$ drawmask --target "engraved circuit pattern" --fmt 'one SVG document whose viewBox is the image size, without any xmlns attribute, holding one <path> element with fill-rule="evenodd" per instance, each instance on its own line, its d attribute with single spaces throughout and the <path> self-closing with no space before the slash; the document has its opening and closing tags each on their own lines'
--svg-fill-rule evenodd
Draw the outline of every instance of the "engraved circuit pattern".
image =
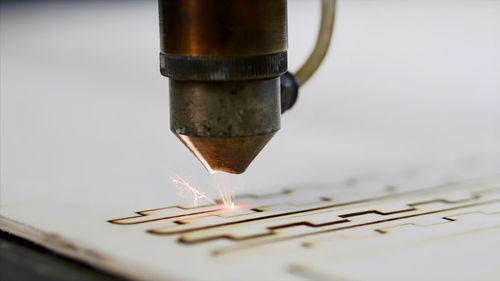
<svg viewBox="0 0 500 281">
<path fill-rule="evenodd" d="M 498 178 L 494 178 L 448 185 L 401 193 L 393 193 L 389 191 L 383 195 L 355 201 L 356 193 L 339 195 L 334 187 L 315 186 L 287 189 L 281 192 L 265 195 L 250 194 L 237 196 L 237 201 L 244 208 L 228 211 L 214 205 L 205 205 L 193 209 L 176 206 L 140 211 L 133 216 L 109 220 L 110 223 L 126 226 L 135 225 L 141 227 L 150 235 L 173 237 L 180 243 L 189 246 L 205 245 L 218 241 L 226 241 L 211 249 L 213 257 L 221 257 L 247 250 L 253 251 L 263 245 L 269 246 L 290 243 L 303 250 L 326 246 L 335 246 L 339 255 L 343 254 L 342 249 L 352 251 L 356 250 L 356 245 L 346 246 L 348 240 L 371 239 L 379 239 L 381 248 L 396 244 L 395 234 L 411 233 L 416 235 L 406 235 L 403 241 L 428 239 L 476 230 L 500 227 L 500 184 Z M 301 272 L 300 266 L 290 269 Z M 385 239 L 392 235 L 392 239 Z"/>
</svg>

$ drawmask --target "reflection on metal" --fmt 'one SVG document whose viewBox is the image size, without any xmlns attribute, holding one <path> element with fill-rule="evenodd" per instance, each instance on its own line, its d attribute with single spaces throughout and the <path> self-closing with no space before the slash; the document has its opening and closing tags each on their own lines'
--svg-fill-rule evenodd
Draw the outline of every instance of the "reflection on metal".
<svg viewBox="0 0 500 281">
<path fill-rule="evenodd" d="M 221 171 L 232 173 L 242 173 L 274 134 L 280 127 L 281 104 L 280 99 L 280 76 L 287 71 L 287 0 L 272 0 L 235 1 L 217 0 L 213 1 L 201 0 L 159 0 L 160 18 L 160 36 L 161 46 L 160 63 L 161 73 L 170 78 L 170 97 L 171 129 L 210 172 Z M 291 96 L 287 104 L 292 104 L 295 99 Z"/>
</svg>

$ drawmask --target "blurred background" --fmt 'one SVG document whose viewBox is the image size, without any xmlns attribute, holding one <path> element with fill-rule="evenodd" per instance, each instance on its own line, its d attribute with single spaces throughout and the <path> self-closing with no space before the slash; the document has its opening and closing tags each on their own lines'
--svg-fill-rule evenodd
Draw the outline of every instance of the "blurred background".
<svg viewBox="0 0 500 281">
<path fill-rule="evenodd" d="M 333 40 L 329 54 L 316 75 L 301 89 L 298 103 L 282 117 L 282 128 L 243 175 L 229 177 L 241 193 L 259 192 L 312 182 L 328 183 L 342 181 L 355 176 L 401 172 L 418 167 L 445 167 L 482 175 L 500 171 L 500 1 L 491 0 L 475 1 L 396 1 L 339 0 Z M 80 193 L 89 193 L 117 205 L 128 206 L 127 210 L 149 208 L 177 200 L 169 176 L 178 174 L 204 187 L 208 193 L 216 192 L 208 187 L 212 177 L 169 130 L 168 81 L 159 74 L 158 10 L 156 1 L 2 1 L 0 5 L 1 199 L 3 205 L 42 199 L 49 193 L 69 202 L 77 202 Z M 289 67 L 293 72 L 305 61 L 314 44 L 319 23 L 320 1 L 289 0 Z"/>
</svg>

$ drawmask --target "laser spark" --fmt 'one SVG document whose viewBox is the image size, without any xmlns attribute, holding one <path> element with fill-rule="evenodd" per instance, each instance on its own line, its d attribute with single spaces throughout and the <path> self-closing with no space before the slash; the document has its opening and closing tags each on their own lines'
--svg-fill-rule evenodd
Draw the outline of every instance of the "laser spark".
<svg viewBox="0 0 500 281">
<path fill-rule="evenodd" d="M 235 199 L 234 192 L 236 188 L 229 184 L 224 173 L 215 173 L 213 176 L 213 183 L 215 188 L 218 192 L 221 198 L 215 201 L 209 198 L 205 192 L 200 188 L 176 175 L 170 177 L 172 181 L 178 192 L 179 196 L 192 200 L 192 207 L 198 207 L 201 200 L 205 200 L 214 205 L 222 205 L 223 210 L 234 210 L 244 208 L 242 205 L 235 205 L 234 199 Z"/>
<path fill-rule="evenodd" d="M 208 197 L 201 189 L 186 181 L 179 176 L 175 175 L 170 177 L 174 185 L 178 191 L 179 196 L 184 197 L 191 197 L 193 202 L 193 207 L 197 207 L 199 205 L 199 201 L 204 199 L 215 205 L 217 205 L 217 203 L 213 200 Z"/>
<path fill-rule="evenodd" d="M 223 205 L 226 210 L 234 210 L 236 207 L 234 201 L 234 187 L 230 185 L 225 176 L 223 173 L 215 173 L 213 177 L 214 177 L 214 182 L 215 186 L 219 193 Z"/>
</svg>

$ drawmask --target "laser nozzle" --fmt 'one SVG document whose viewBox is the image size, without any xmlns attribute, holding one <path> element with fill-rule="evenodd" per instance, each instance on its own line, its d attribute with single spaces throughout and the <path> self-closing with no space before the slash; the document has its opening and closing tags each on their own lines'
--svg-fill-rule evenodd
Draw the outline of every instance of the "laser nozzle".
<svg viewBox="0 0 500 281">
<path fill-rule="evenodd" d="M 271 139 L 274 133 L 270 133 L 262 135 L 243 137 L 196 137 L 178 134 L 175 135 L 183 142 L 205 167 L 211 173 L 219 171 L 236 174 L 240 174 L 244 172 L 253 160 L 263 148 L 267 142 Z"/>
<path fill-rule="evenodd" d="M 221 171 L 238 174 L 243 173 L 266 144 L 279 129 L 281 111 L 279 83 L 280 79 L 279 77 L 269 79 L 248 81 L 228 82 L 170 81 L 170 100 L 171 130 L 191 151 L 210 172 Z"/>
</svg>

